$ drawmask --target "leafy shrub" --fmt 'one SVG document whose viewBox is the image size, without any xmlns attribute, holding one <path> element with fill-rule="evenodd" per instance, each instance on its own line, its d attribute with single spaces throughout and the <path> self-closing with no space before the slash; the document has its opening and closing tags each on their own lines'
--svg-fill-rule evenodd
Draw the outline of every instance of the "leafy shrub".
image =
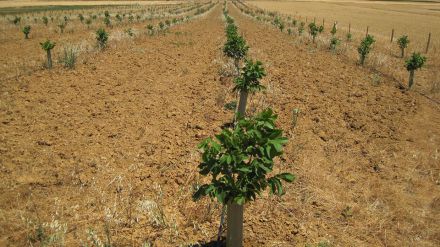
<svg viewBox="0 0 440 247">
<path fill-rule="evenodd" d="M 110 18 L 109 10 L 108 12 L 107 9 L 104 13 L 104 15 L 106 18 Z"/>
<path fill-rule="evenodd" d="M 234 203 L 241 205 L 256 199 L 257 196 L 268 187 L 272 193 L 280 195 L 284 194 L 283 187 L 281 181 L 292 182 L 295 177 L 289 173 L 282 173 L 272 176 L 268 176 L 273 169 L 274 163 L 274 159 L 282 154 L 283 147 L 287 142 L 287 138 L 282 136 L 282 130 L 276 128 L 275 123 L 277 116 L 273 113 L 271 109 L 267 109 L 252 118 L 241 118 L 233 129 L 224 129 L 214 140 L 210 138 L 206 139 L 200 143 L 199 147 L 202 151 L 202 161 L 199 166 L 199 173 L 202 175 L 211 175 L 212 178 L 211 183 L 201 185 L 192 197 L 197 200 L 204 196 L 215 198 L 222 204 Z"/>
<path fill-rule="evenodd" d="M 375 41 L 374 37 L 371 35 L 367 35 L 361 42 L 360 46 L 358 48 L 358 52 L 360 56 L 360 64 L 364 66 L 364 62 L 367 56 L 370 52 L 372 48 L 372 46 Z"/>
<path fill-rule="evenodd" d="M 43 50 L 45 50 L 47 53 L 47 66 L 49 69 L 52 68 L 52 64 L 51 51 L 55 46 L 56 43 L 49 40 L 44 41 L 46 42 L 40 43 L 40 44 Z"/>
<path fill-rule="evenodd" d="M 22 31 L 25 35 L 25 39 L 26 39 L 30 38 L 28 36 L 31 30 L 31 26 L 29 25 L 27 25 L 23 27 Z"/>
<path fill-rule="evenodd" d="M 409 89 L 411 89 L 413 85 L 414 81 L 414 74 L 415 70 L 422 68 L 423 66 L 426 62 L 426 57 L 421 55 L 420 53 L 413 53 L 411 57 L 405 61 L 405 65 L 406 69 L 410 72 L 409 81 Z"/>
<path fill-rule="evenodd" d="M 290 36 L 292 34 L 292 30 L 293 29 L 289 28 L 288 27 L 287 32 Z"/>
<path fill-rule="evenodd" d="M 78 17 L 81 22 L 82 24 L 84 20 L 85 19 L 83 15 L 81 14 L 79 14 Z"/>
<path fill-rule="evenodd" d="M 96 39 L 98 43 L 98 47 L 101 49 L 105 48 L 106 47 L 109 35 L 108 34 L 103 28 L 99 28 L 96 32 Z"/>
<path fill-rule="evenodd" d="M 410 42 L 407 35 L 404 35 L 400 37 L 397 41 L 398 44 L 401 50 L 401 57 L 403 58 L 404 56 L 405 48 L 407 48 L 409 43 L 410 43 Z"/>
</svg>

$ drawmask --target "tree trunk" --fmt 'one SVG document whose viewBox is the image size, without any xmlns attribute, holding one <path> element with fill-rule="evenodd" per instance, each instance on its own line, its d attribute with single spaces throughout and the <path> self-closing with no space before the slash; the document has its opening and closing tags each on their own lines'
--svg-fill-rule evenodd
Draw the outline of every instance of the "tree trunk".
<svg viewBox="0 0 440 247">
<path fill-rule="evenodd" d="M 414 81 L 414 70 L 412 70 L 410 71 L 409 82 L 409 86 L 408 84 L 409 89 L 411 89 L 413 85 Z"/>
<path fill-rule="evenodd" d="M 28 34 L 26 32 L 25 37 L 25 39 L 28 39 Z"/>
<path fill-rule="evenodd" d="M 314 44 L 315 42 L 315 36 L 311 36 L 314 38 L 312 40 Z"/>
<path fill-rule="evenodd" d="M 243 237 L 243 205 L 239 205 L 233 202 L 229 202 L 227 208 L 227 233 L 226 246 L 229 247 L 242 247 Z"/>
<path fill-rule="evenodd" d="M 401 56 L 403 59 L 404 55 L 404 48 L 401 48 Z"/>
<path fill-rule="evenodd" d="M 47 50 L 47 56 L 48 64 L 48 68 L 51 69 L 52 67 L 51 51 L 52 50 L 49 50 L 51 49 Z"/>
<path fill-rule="evenodd" d="M 364 65 L 365 57 L 366 56 L 361 55 L 360 58 L 360 64 L 363 66 Z"/>
</svg>

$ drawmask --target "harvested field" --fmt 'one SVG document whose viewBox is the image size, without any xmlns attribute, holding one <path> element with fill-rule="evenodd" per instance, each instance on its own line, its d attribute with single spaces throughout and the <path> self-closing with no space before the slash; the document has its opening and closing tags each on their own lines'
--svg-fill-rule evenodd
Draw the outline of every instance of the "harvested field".
<svg viewBox="0 0 440 247">
<path fill-rule="evenodd" d="M 323 18 L 329 29 L 334 22 L 338 22 L 339 28 L 347 30 L 350 23 L 353 31 L 357 31 L 364 34 L 368 25 L 369 32 L 384 39 L 390 39 L 392 29 L 395 29 L 395 38 L 406 33 L 413 40 L 412 49 L 419 50 L 423 50 L 426 44 L 429 32 L 432 32 L 432 45 L 440 49 L 440 15 L 440 2 L 384 1 L 364 1 L 360 0 L 350 1 L 327 0 L 325 1 L 247 1 L 252 5 L 272 11 L 277 11 L 281 13 L 293 15 L 304 21 L 306 17 L 310 23 L 315 17 L 317 22 L 321 23 Z"/>
<path fill-rule="evenodd" d="M 107 29 L 110 35 L 108 46 L 102 50 L 95 48 L 94 31 L 104 25 L 97 23 L 88 29 L 75 20 L 70 27 L 73 32 L 54 33 L 55 23 L 48 28 L 39 24 L 26 42 L 16 26 L 9 23 L 4 28 L 0 54 L 12 59 L 44 61 L 44 54 L 38 43 L 48 37 L 60 44 L 86 42 L 89 48 L 83 50 L 74 69 L 68 69 L 57 63 L 51 70 L 25 63 L 22 71 L 15 74 L 8 60 L 0 60 L 0 246 L 43 246 L 51 236 L 51 246 L 101 246 L 95 243 L 111 242 L 111 246 L 205 246 L 216 237 L 221 205 L 207 198 L 194 202 L 191 197 L 196 187 L 209 180 L 197 173 L 200 156 L 197 145 L 204 138 L 218 134 L 234 113 L 223 106 L 236 98 L 231 70 L 232 62 L 225 58 L 222 51 L 226 38 L 222 4 L 216 3 L 212 9 L 159 32 L 158 23 L 180 15 L 169 13 L 163 18 L 161 9 L 151 10 L 155 14 L 150 21 L 130 23 L 126 21 Z M 285 185 L 286 194 L 281 197 L 266 193 L 245 205 L 244 228 L 244 246 L 440 246 L 440 105 L 419 91 L 425 84 L 416 84 L 413 91 L 399 88 L 393 75 L 380 75 L 380 84 L 376 80 L 370 67 L 362 67 L 343 56 L 309 44 L 304 38 L 290 36 L 245 15 L 235 6 L 240 4 L 228 2 L 227 8 L 249 46 L 249 57 L 262 61 L 267 75 L 262 81 L 266 91 L 250 95 L 248 109 L 249 116 L 270 106 L 279 116 L 277 125 L 289 140 L 282 157 L 276 160 L 274 172 L 285 171 L 297 175 L 297 181 Z M 296 126 L 292 126 L 292 109 L 300 109 Z M 149 35 L 144 27 L 152 22 L 157 33 Z M 136 32 L 133 38 L 124 31 L 130 27 Z M 182 15 L 194 15 L 199 12 L 195 9 Z M 54 54 L 62 53 L 62 48 L 54 47 Z M 176 8 L 188 9 L 187 5 Z"/>
</svg>

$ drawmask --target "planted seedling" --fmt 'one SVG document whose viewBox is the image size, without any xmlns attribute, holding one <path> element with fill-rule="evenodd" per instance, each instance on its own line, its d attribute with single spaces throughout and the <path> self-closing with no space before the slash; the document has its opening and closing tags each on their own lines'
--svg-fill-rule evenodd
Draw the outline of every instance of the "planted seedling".
<svg viewBox="0 0 440 247">
<path fill-rule="evenodd" d="M 407 60 L 405 61 L 405 65 L 406 69 L 410 72 L 408 88 L 411 89 L 413 85 L 414 81 L 414 76 L 415 70 L 422 68 L 426 61 L 427 60 L 425 56 L 423 56 L 419 53 L 413 53 L 411 57 Z"/>
<path fill-rule="evenodd" d="M 91 19 L 87 19 L 85 22 L 85 24 L 86 24 L 88 29 L 89 29 L 92 22 L 92 20 Z"/>
<path fill-rule="evenodd" d="M 330 49 L 333 51 L 335 51 L 338 46 L 340 45 L 341 41 L 341 40 L 336 37 L 333 36 L 330 41 Z"/>
<path fill-rule="evenodd" d="M 290 36 L 292 34 L 292 30 L 293 29 L 289 28 L 288 27 L 287 32 Z"/>
<path fill-rule="evenodd" d="M 22 31 L 25 35 L 25 39 L 26 39 L 30 38 L 28 37 L 31 30 L 31 26 L 29 25 L 27 25 L 23 27 Z"/>
<path fill-rule="evenodd" d="M 47 53 L 47 66 L 50 70 L 52 68 L 52 64 L 51 51 L 55 46 L 55 42 L 51 42 L 50 40 L 46 40 L 44 43 L 40 43 L 41 46 L 43 50 L 45 50 Z"/>
<path fill-rule="evenodd" d="M 397 41 L 398 44 L 401 50 L 401 56 L 403 59 L 405 51 L 405 50 L 408 46 L 408 45 L 410 42 L 407 35 L 404 35 L 400 37 Z"/>
<path fill-rule="evenodd" d="M 80 21 L 81 21 L 82 24 L 84 20 L 85 19 L 83 15 L 81 14 L 78 15 Z"/>
<path fill-rule="evenodd" d="M 48 24 L 49 19 L 45 16 L 44 17 L 43 15 L 42 20 L 45 26 L 49 25 Z"/>
<path fill-rule="evenodd" d="M 318 26 L 313 22 L 309 24 L 309 30 L 310 34 L 312 37 L 312 42 L 315 43 L 315 38 L 316 40 L 317 35 L 323 31 L 323 26 Z"/>
<path fill-rule="evenodd" d="M 204 176 L 211 175 L 211 183 L 201 185 L 193 195 L 193 199 L 197 200 L 204 196 L 215 198 L 218 202 L 227 207 L 227 246 L 242 246 L 243 234 L 243 205 L 256 199 L 268 187 L 271 193 L 281 196 L 285 193 L 281 181 L 294 182 L 295 176 L 289 173 L 282 173 L 275 175 L 268 175 L 272 172 L 274 165 L 274 159 L 283 154 L 283 147 L 287 142 L 287 138 L 283 137 L 282 130 L 274 126 L 277 116 L 271 109 L 267 109 L 252 118 L 240 118 L 234 128 L 224 130 L 213 139 L 207 138 L 199 144 L 202 154 L 202 160 L 199 166 L 199 173 Z"/>
<path fill-rule="evenodd" d="M 15 16 L 13 20 L 11 21 L 16 25 L 18 25 L 21 21 L 21 17 Z"/>
<path fill-rule="evenodd" d="M 304 33 L 305 27 L 305 22 L 301 22 L 298 28 L 298 32 L 300 36 Z"/>
<path fill-rule="evenodd" d="M 154 26 L 152 24 L 148 24 L 147 27 L 147 31 L 150 36 L 154 34 Z"/>
<path fill-rule="evenodd" d="M 335 36 L 337 32 L 336 21 L 333 25 L 332 30 L 331 28 L 331 32 L 332 36 Z"/>
<path fill-rule="evenodd" d="M 133 37 L 134 36 L 134 32 L 133 32 L 132 28 L 129 28 L 125 30 L 125 32 L 128 36 Z"/>
<path fill-rule="evenodd" d="M 367 56 L 370 52 L 372 48 L 372 46 L 375 41 L 373 36 L 371 35 L 367 35 L 361 42 L 360 46 L 358 48 L 358 52 L 360 56 L 360 64 L 363 65 Z"/>
<path fill-rule="evenodd" d="M 111 27 L 112 26 L 111 23 L 110 17 L 106 16 L 104 19 L 104 23 L 107 27 Z"/>
<path fill-rule="evenodd" d="M 245 65 L 242 72 L 240 76 L 236 78 L 234 82 L 235 86 L 233 90 L 240 93 L 240 98 L 238 108 L 238 115 L 244 116 L 245 114 L 248 94 L 264 89 L 265 87 L 260 84 L 260 81 L 266 74 L 261 62 L 259 61 L 254 62 L 251 60 L 246 60 Z"/>
<path fill-rule="evenodd" d="M 103 28 L 99 28 L 96 32 L 96 39 L 98 43 L 98 47 L 101 49 L 104 49 L 106 47 L 108 39 L 108 34 Z"/>
<path fill-rule="evenodd" d="M 352 35 L 349 31 L 349 33 L 347 33 L 346 38 L 347 41 L 350 42 L 352 41 Z"/>
</svg>

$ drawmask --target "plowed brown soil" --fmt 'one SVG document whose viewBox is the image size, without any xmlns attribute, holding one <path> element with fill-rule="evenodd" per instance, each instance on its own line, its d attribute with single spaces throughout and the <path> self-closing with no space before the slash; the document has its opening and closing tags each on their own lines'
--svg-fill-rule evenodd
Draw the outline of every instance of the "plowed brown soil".
<svg viewBox="0 0 440 247">
<path fill-rule="evenodd" d="M 195 146 L 202 138 L 217 133 L 223 124 L 231 119 L 232 113 L 223 109 L 224 96 L 231 82 L 218 73 L 224 61 L 221 50 L 225 39 L 221 8 L 217 6 L 203 18 L 174 28 L 166 36 L 140 37 L 130 42 L 122 42 L 97 55 L 72 71 L 58 68 L 51 71 L 40 71 L 6 81 L 0 87 L 0 246 L 27 246 L 41 223 L 48 234 L 56 232 L 55 222 L 65 226 L 65 246 L 77 246 L 88 241 L 87 229 L 93 228 L 99 238 L 104 241 L 107 227 L 114 246 L 139 246 L 146 242 L 158 246 L 185 246 L 214 239 L 219 219 L 219 206 L 206 200 L 197 203 L 190 201 L 193 188 L 201 179 L 197 174 L 198 154 Z M 266 195 L 245 207 L 245 246 L 302 246 L 327 241 L 336 246 L 439 246 L 440 230 L 438 223 L 440 216 L 440 110 L 438 105 L 418 94 L 399 90 L 390 80 L 373 86 L 369 71 L 343 61 L 333 54 L 295 44 L 285 35 L 242 16 L 236 8 L 229 4 L 230 11 L 250 46 L 250 56 L 264 62 L 268 75 L 263 83 L 268 87 L 267 93 L 252 97 L 251 110 L 272 106 L 279 115 L 279 124 L 290 138 L 284 158 L 276 164 L 281 170 L 295 173 L 299 179 L 287 187 L 287 194 L 281 198 Z M 295 107 L 301 110 L 296 129 L 291 126 L 291 112 Z"/>
</svg>

